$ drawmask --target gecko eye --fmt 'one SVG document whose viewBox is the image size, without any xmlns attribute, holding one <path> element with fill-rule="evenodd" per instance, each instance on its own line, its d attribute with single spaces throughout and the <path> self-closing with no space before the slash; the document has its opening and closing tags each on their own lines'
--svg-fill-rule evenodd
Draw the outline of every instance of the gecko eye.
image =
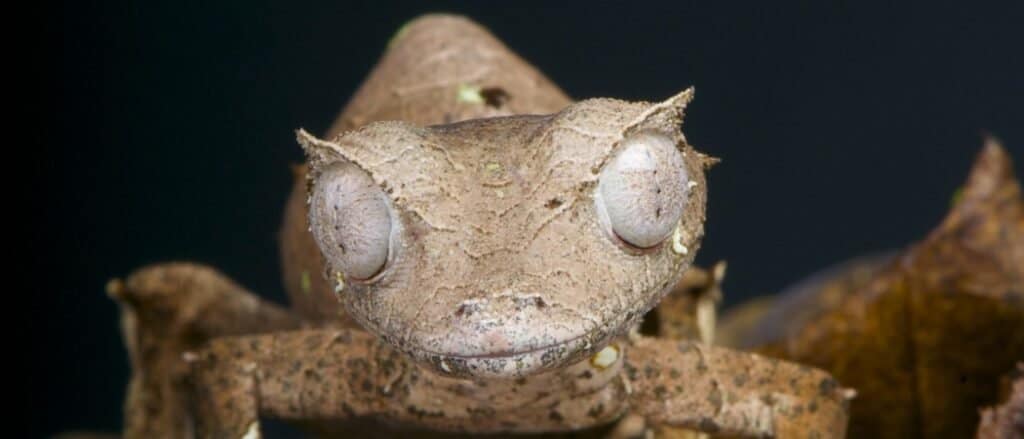
<svg viewBox="0 0 1024 439">
<path fill-rule="evenodd" d="M 311 194 L 309 216 L 311 230 L 320 249 L 333 268 L 342 271 L 345 276 L 357 280 L 369 279 L 381 271 L 387 261 L 392 223 L 390 208 L 385 195 L 368 174 L 351 163 L 335 163 L 324 169 L 316 179 Z"/>
<path fill-rule="evenodd" d="M 671 139 L 657 133 L 640 133 L 624 140 L 617 155 L 606 165 L 600 176 L 595 201 L 599 218 L 620 239 L 630 245 L 640 248 L 651 248 L 661 243 L 670 235 L 682 216 L 687 201 L 688 185 L 688 174 L 681 154 Z"/>
</svg>

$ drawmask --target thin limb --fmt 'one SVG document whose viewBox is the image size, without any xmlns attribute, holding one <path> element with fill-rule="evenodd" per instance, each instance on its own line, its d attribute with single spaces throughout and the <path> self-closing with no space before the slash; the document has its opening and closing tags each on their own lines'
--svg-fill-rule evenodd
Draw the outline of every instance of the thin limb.
<svg viewBox="0 0 1024 439">
<path fill-rule="evenodd" d="M 684 427 L 709 433 L 750 437 L 803 437 L 844 438 L 848 413 L 848 402 L 854 395 L 853 390 L 841 388 L 833 378 L 823 371 L 757 355 L 708 346 L 695 342 L 643 338 L 636 341 L 628 350 L 624 370 L 631 384 L 633 412 L 643 415 L 649 425 L 667 425 Z"/>
<path fill-rule="evenodd" d="M 719 261 L 708 271 L 695 266 L 690 267 L 668 295 L 662 299 L 655 310 L 657 317 L 657 333 L 659 337 L 680 340 L 701 340 L 708 344 L 713 342 L 715 327 L 715 307 L 722 297 L 721 286 L 725 270 L 725 261 Z"/>
<path fill-rule="evenodd" d="M 265 335 L 221 338 L 211 341 L 194 362 L 193 376 L 196 390 L 199 436 L 213 438 L 254 438 L 260 435 L 259 417 L 289 420 L 348 421 L 378 420 L 407 427 L 469 433 L 571 431 L 606 424 L 618 418 L 627 408 L 626 390 L 618 365 L 598 369 L 587 360 L 570 367 L 525 378 L 481 382 L 440 376 L 419 368 L 372 335 L 358 329 L 292 331 Z"/>
<path fill-rule="evenodd" d="M 720 261 L 707 270 L 691 265 L 667 296 L 660 302 L 655 310 L 657 317 L 657 333 L 659 338 L 674 340 L 698 340 L 709 346 L 714 342 L 716 327 L 716 308 L 722 297 L 721 283 L 724 278 L 726 265 L 725 261 Z M 640 415 L 634 414 L 623 423 L 623 427 L 640 425 L 640 433 L 633 432 L 629 437 L 650 436 L 657 438 L 677 438 L 706 439 L 709 435 L 695 430 L 666 425 L 646 425 Z"/>
<path fill-rule="evenodd" d="M 185 352 L 196 349 L 204 342 L 214 337 L 295 328 L 300 325 L 299 319 L 288 312 L 257 297 L 211 268 L 189 263 L 170 263 L 147 267 L 136 271 L 123 281 L 116 279 L 107 284 L 108 294 L 121 305 L 123 335 L 131 362 L 132 372 L 124 407 L 124 437 L 185 437 L 193 430 L 188 407 L 188 387 L 185 381 L 190 368 L 182 357 Z"/>
</svg>

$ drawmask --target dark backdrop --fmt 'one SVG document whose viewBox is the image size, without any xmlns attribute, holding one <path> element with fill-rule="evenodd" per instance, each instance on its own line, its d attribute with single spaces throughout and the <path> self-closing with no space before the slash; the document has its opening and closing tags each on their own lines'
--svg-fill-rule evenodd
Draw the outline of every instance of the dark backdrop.
<svg viewBox="0 0 1024 439">
<path fill-rule="evenodd" d="M 186 258 L 212 264 L 259 293 L 281 302 L 275 234 L 291 177 L 287 165 L 302 160 L 292 132 L 298 126 L 322 133 L 381 53 L 390 36 L 408 19 L 431 10 L 456 11 L 477 19 L 576 98 L 601 96 L 659 100 L 692 84 L 698 88 L 684 127 L 689 141 L 724 161 L 710 173 L 709 223 L 699 261 L 729 260 L 726 304 L 779 289 L 813 271 L 853 255 L 900 246 L 919 238 L 940 220 L 987 130 L 1001 136 L 1018 161 L 1024 160 L 1022 26 L 1024 15 L 1015 2 L 954 8 L 931 4 L 890 6 L 816 2 L 807 5 L 715 2 L 656 4 L 582 2 L 550 7 L 539 4 L 445 3 L 429 6 L 413 3 L 278 2 L 148 2 L 73 4 L 52 11 L 44 25 L 55 44 L 44 56 L 48 61 L 47 129 L 37 133 L 47 152 L 39 155 L 35 184 L 46 201 L 35 215 L 31 236 L 40 252 L 30 259 L 41 275 L 30 291 L 37 303 L 30 316 L 42 330 L 32 334 L 30 431 L 41 436 L 72 428 L 117 430 L 127 367 L 117 328 L 117 310 L 102 292 L 106 280 L 152 262 Z"/>
</svg>

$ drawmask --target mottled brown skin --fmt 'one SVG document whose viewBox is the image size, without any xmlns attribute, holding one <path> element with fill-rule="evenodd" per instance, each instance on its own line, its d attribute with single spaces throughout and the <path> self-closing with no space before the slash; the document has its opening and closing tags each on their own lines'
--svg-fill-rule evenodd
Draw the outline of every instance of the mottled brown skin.
<svg viewBox="0 0 1024 439">
<path fill-rule="evenodd" d="M 841 389 L 837 381 L 823 371 L 771 358 L 707 346 L 699 342 L 644 338 L 633 343 L 625 361 L 624 371 L 631 384 L 633 410 L 642 415 L 649 424 L 679 426 L 712 434 L 743 437 L 828 438 L 845 437 L 847 401 L 852 397 L 848 389 Z"/>
<path fill-rule="evenodd" d="M 572 105 L 556 87 L 476 25 L 459 17 L 427 16 L 406 26 L 332 131 L 352 130 L 327 142 L 300 132 L 300 139 L 311 157 L 313 189 L 319 168 L 341 160 L 356 164 L 385 189 L 401 219 L 402 253 L 374 282 L 345 282 L 339 295 L 347 315 L 335 304 L 338 273 L 318 255 L 305 223 L 306 184 L 293 196 L 281 235 L 287 286 L 302 318 L 320 329 L 280 330 L 297 326 L 289 316 L 279 327 L 247 329 L 264 335 L 231 336 L 235 331 L 201 333 L 197 338 L 173 332 L 169 337 L 209 342 L 195 353 L 171 342 L 155 348 L 192 365 L 195 429 L 200 437 L 259 437 L 259 416 L 328 423 L 371 420 L 392 425 L 457 432 L 566 432 L 608 424 L 628 412 L 641 414 L 650 425 L 669 425 L 743 436 L 802 436 L 805 430 L 842 438 L 849 394 L 820 371 L 719 348 L 625 335 L 671 288 L 691 262 L 703 233 L 705 184 L 702 173 L 711 161 L 688 146 L 679 128 L 690 90 L 657 104 L 593 99 Z M 656 132 L 670 139 L 683 156 L 693 186 L 674 238 L 644 252 L 627 248 L 601 228 L 593 211 L 595 179 L 622 139 L 641 132 Z M 205 327 L 209 318 L 223 318 L 225 328 L 245 328 L 232 323 L 265 319 L 270 306 L 236 306 L 250 302 L 245 292 L 217 299 L 216 306 L 242 310 L 242 315 L 186 314 L 180 327 Z M 496 350 L 475 334 L 487 313 L 525 332 L 501 334 L 503 348 Z M 193 427 L 188 416 L 126 431 L 127 436 L 181 436 Z M 181 375 L 160 375 L 146 362 L 135 366 L 150 390 Z M 492 302 L 475 317 L 459 309 L 482 294 Z M 441 126 L 427 124 L 511 113 L 548 114 L 477 120 Z M 180 282 L 178 291 L 189 310 L 188 282 Z M 483 99 L 458 99 L 468 85 Z M 522 284 L 530 287 L 531 301 L 520 295 Z M 512 325 L 516 313 L 530 325 Z M 368 123 L 392 118 L 403 122 Z M 353 320 L 369 329 L 352 328 Z"/>
<path fill-rule="evenodd" d="M 212 437 L 235 437 L 256 422 L 256 414 L 290 420 L 374 417 L 412 426 L 450 431 L 491 432 L 509 431 L 534 432 L 573 430 L 614 420 L 625 410 L 627 391 L 618 366 L 600 370 L 583 363 L 526 380 L 474 381 L 441 376 L 416 365 L 374 336 L 364 331 L 343 329 L 326 331 L 287 332 L 273 335 L 222 339 L 213 341 L 198 362 L 199 370 L 197 387 L 200 391 L 202 431 Z"/>
<path fill-rule="evenodd" d="M 399 120 L 422 126 L 456 122 L 475 118 L 529 114 L 552 114 L 571 104 L 569 97 L 547 77 L 513 52 L 482 27 L 462 17 L 431 14 L 408 23 L 393 38 L 386 52 L 325 134 L 328 139 L 371 122 Z M 333 292 L 334 286 L 323 272 L 324 260 L 309 231 L 307 201 L 307 167 L 297 167 L 296 177 L 286 208 L 280 236 L 281 257 L 285 287 L 293 307 L 305 316 L 335 323 L 356 327 L 346 316 Z M 468 88 L 480 90 L 482 96 L 493 98 L 482 102 L 468 102 L 458 99 L 459 90 Z"/>
<path fill-rule="evenodd" d="M 844 437 L 849 394 L 823 371 L 773 359 L 689 342 L 643 338 L 614 345 L 625 352 L 624 360 L 604 370 L 588 362 L 518 380 L 466 380 L 441 376 L 416 365 L 375 337 L 363 331 L 344 329 L 279 333 L 274 335 L 226 338 L 213 341 L 197 362 L 197 388 L 199 392 L 200 431 L 204 437 L 240 437 L 258 426 L 258 415 L 289 420 L 379 418 L 406 425 L 457 432 L 545 432 L 577 430 L 613 421 L 629 410 L 643 416 L 650 425 L 672 425 L 718 434 L 748 437 Z"/>
<path fill-rule="evenodd" d="M 360 325 L 440 373 L 461 376 L 518 377 L 579 362 L 631 327 L 671 289 L 692 260 L 703 234 L 705 196 L 703 171 L 712 161 L 689 147 L 678 129 L 690 90 L 658 104 L 633 103 L 604 99 L 581 101 L 551 116 L 509 116 L 424 128 L 401 122 L 374 123 L 328 142 L 299 133 L 310 159 L 315 183 L 319 171 L 340 162 L 351 163 L 368 172 L 389 197 L 402 226 L 394 239 L 393 253 L 380 276 L 369 282 L 348 281 L 339 298 Z M 692 250 L 678 254 L 670 241 L 642 251 L 626 248 L 600 224 L 593 197 L 601 168 L 616 151 L 617 144 L 636 133 L 657 133 L 674 139 L 687 165 L 691 189 L 678 229 L 679 243 Z M 332 252 L 335 245 L 324 243 L 322 248 Z M 337 278 L 340 267 L 328 270 Z M 329 208 L 322 215 L 335 215 Z"/>
</svg>

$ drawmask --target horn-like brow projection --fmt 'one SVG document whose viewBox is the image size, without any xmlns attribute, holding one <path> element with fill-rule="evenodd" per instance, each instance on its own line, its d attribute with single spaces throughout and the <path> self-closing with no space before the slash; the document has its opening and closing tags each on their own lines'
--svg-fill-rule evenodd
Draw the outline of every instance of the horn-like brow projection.
<svg viewBox="0 0 1024 439">
<path fill-rule="evenodd" d="M 210 268 L 188 263 L 158 264 L 108 284 L 108 293 L 121 304 L 123 329 L 134 372 L 125 403 L 125 437 L 259 438 L 265 417 L 299 422 L 313 434 L 364 432 L 392 436 L 431 430 L 460 433 L 559 433 L 636 435 L 640 428 L 681 427 L 729 437 L 843 437 L 851 394 L 822 371 L 710 345 L 724 264 L 709 273 L 690 265 L 703 235 L 706 188 L 703 172 L 713 161 L 690 146 L 680 129 L 692 89 L 656 103 L 595 99 L 574 103 L 551 82 L 479 26 L 461 17 L 433 15 L 414 20 L 394 35 L 386 53 L 322 140 L 300 130 L 297 137 L 310 160 L 294 169 L 295 179 L 280 236 L 284 283 L 292 306 L 287 311 L 259 298 Z M 642 331 L 634 331 L 645 314 L 653 317 Z"/>
<path fill-rule="evenodd" d="M 325 142 L 300 131 L 299 140 L 307 150 L 312 168 L 310 220 L 332 276 L 345 286 L 340 298 L 353 317 L 399 349 L 444 373 L 471 376 L 522 376 L 574 362 L 591 354 L 631 326 L 666 293 L 689 265 L 703 233 L 705 197 L 704 169 L 711 161 L 688 145 L 679 128 L 692 89 L 659 103 L 632 103 L 607 99 L 584 100 L 552 115 L 503 117 L 421 128 L 404 122 L 375 123 Z M 357 261 L 339 248 L 347 239 L 370 250 Z M 351 203 L 351 214 L 337 213 L 323 202 L 329 198 Z M 339 187 L 337 181 L 350 181 L 351 188 Z M 385 203 L 371 194 L 387 194 Z"/>
</svg>

